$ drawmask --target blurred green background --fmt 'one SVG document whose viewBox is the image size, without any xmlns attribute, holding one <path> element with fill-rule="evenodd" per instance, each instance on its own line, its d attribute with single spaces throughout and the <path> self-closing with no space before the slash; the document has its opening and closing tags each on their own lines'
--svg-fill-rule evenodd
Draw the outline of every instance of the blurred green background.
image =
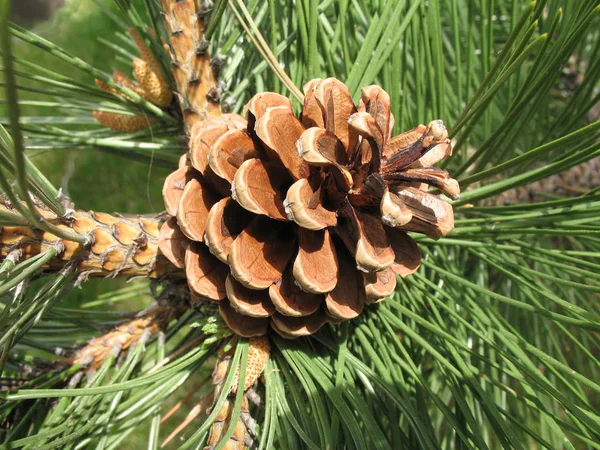
<svg viewBox="0 0 600 450">
<path fill-rule="evenodd" d="M 161 196 L 162 181 L 167 173 L 166 169 L 122 158 L 105 152 L 73 149 L 66 148 L 65 150 L 39 151 L 35 153 L 34 160 L 55 185 L 62 187 L 80 209 L 126 213 L 158 213 L 164 209 Z M 98 4 L 91 0 L 66 1 L 60 0 L 13 0 L 13 17 L 19 23 L 92 65 L 108 72 L 118 69 L 130 75 L 132 69 L 116 59 L 116 52 L 102 41 L 115 41 L 115 33 L 123 31 Z M 37 64 L 68 75 L 78 81 L 94 84 L 91 77 L 68 66 L 48 54 L 21 41 L 14 40 L 16 56 L 32 61 Z M 29 107 L 21 111 L 22 116 L 39 115 L 45 112 Z M 36 99 L 35 94 L 20 91 L 21 98 Z M 112 2 L 104 7 L 111 12 L 116 12 Z M 52 115 L 60 115 L 60 112 L 52 111 Z"/>
</svg>

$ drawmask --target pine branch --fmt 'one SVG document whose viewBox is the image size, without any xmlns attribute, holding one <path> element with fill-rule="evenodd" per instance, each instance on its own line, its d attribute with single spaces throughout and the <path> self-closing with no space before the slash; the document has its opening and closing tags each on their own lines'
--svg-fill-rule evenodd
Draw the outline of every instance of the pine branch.
<svg viewBox="0 0 600 450">
<path fill-rule="evenodd" d="M 167 0 L 161 0 L 163 21 L 169 37 L 169 43 L 167 47 L 171 58 L 171 71 L 177 87 L 178 102 L 183 113 L 186 129 L 190 130 L 193 124 L 209 117 L 218 115 L 222 112 L 219 104 L 221 97 L 221 88 L 216 81 L 221 62 L 219 57 L 211 59 L 209 52 L 209 42 L 204 38 L 205 22 L 211 2 L 200 0 L 185 0 L 181 1 Z"/>
<path fill-rule="evenodd" d="M 136 315 L 135 319 L 120 325 L 106 334 L 92 339 L 86 345 L 68 356 L 67 360 L 59 363 L 61 365 L 80 366 L 86 371 L 97 371 L 116 347 L 121 354 L 133 349 L 138 344 L 145 344 L 161 330 L 165 330 L 171 321 L 179 318 L 188 308 L 189 299 L 180 292 L 174 295 L 167 291 L 162 294 L 161 299 Z"/>
<path fill-rule="evenodd" d="M 36 257 L 51 249 L 55 249 L 55 255 L 39 268 L 57 272 L 68 265 L 75 267 L 82 281 L 88 277 L 125 277 L 140 276 L 154 278 L 160 278 L 177 270 L 158 251 L 158 235 L 163 218 L 159 216 L 148 216 L 128 217 L 95 212 L 73 211 L 66 223 L 51 212 L 45 209 L 40 205 L 38 210 L 48 222 L 84 237 L 93 243 L 88 247 L 56 236 L 51 233 L 26 225 L 3 226 L 0 230 L 0 257 L 8 257 L 13 265 Z M 0 212 L 19 217 L 11 204 L 5 200 L 0 207 Z"/>
</svg>

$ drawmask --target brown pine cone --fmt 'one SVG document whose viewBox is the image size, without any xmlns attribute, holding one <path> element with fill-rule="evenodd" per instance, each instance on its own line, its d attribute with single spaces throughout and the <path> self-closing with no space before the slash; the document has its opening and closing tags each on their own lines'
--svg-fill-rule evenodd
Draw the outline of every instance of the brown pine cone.
<svg viewBox="0 0 600 450">
<path fill-rule="evenodd" d="M 437 240 L 452 230 L 454 223 L 452 206 L 426 190 L 431 186 L 452 198 L 458 198 L 459 184 L 444 171 L 431 166 L 453 152 L 443 123 L 437 120 L 391 138 L 393 123 L 388 94 L 377 86 L 364 87 L 359 107 L 355 108 L 346 85 L 335 79 L 313 80 L 304 87 L 306 94 L 301 121 L 294 116 L 289 99 L 274 93 L 257 94 L 246 106 L 247 121 L 242 116 L 227 114 L 195 124 L 191 131 L 189 155 L 182 157 L 180 168 L 167 178 L 163 190 L 167 211 L 172 217 L 161 229 L 160 249 L 175 265 L 186 270 L 189 287 L 198 300 L 218 301 L 223 318 L 234 332 L 246 337 L 266 334 L 268 326 L 287 339 L 312 334 L 327 321 L 339 322 L 359 316 L 365 303 L 379 302 L 395 291 L 396 275 L 406 276 L 419 269 L 421 253 L 406 231 L 417 231 Z"/>
</svg>

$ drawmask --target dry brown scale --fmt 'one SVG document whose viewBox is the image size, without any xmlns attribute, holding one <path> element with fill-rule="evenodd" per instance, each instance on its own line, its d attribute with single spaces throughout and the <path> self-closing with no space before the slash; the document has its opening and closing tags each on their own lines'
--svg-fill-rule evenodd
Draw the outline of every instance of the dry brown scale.
<svg viewBox="0 0 600 450">
<path fill-rule="evenodd" d="M 245 107 L 246 118 L 231 113 L 197 122 L 191 128 L 188 154 L 181 158 L 179 168 L 166 178 L 163 191 L 167 212 L 172 216 L 161 228 L 159 243 L 162 253 L 177 267 L 184 268 L 194 299 L 219 302 L 220 313 L 232 330 L 245 337 L 265 335 L 269 326 L 283 337 L 290 338 L 312 334 L 328 321 L 337 322 L 358 317 L 365 303 L 381 302 L 395 290 L 396 275 L 407 276 L 418 269 L 421 256 L 418 248 L 407 232 L 419 232 L 436 239 L 448 234 L 454 225 L 452 205 L 426 190 L 431 186 L 453 199 L 459 196 L 459 184 L 446 172 L 432 166 L 453 152 L 444 125 L 439 120 L 392 137 L 393 120 L 388 94 L 378 86 L 364 87 L 360 104 L 356 108 L 345 85 L 334 78 L 312 80 L 304 88 L 306 94 L 301 119 L 295 117 L 289 99 L 274 93 L 257 94 Z"/>
</svg>

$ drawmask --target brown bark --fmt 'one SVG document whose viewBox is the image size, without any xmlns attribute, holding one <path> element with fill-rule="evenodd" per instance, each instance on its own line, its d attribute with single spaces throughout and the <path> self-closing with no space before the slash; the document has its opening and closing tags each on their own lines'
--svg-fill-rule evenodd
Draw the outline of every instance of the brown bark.
<svg viewBox="0 0 600 450">
<path fill-rule="evenodd" d="M 211 60 L 208 49 L 208 41 L 204 40 L 205 18 L 209 12 L 206 1 L 198 0 L 161 0 L 164 24 L 168 34 L 170 43 L 168 49 L 172 62 L 171 71 L 177 87 L 179 103 L 184 116 L 186 129 L 189 131 L 194 123 L 221 114 L 220 102 L 220 91 L 217 81 L 218 64 Z"/>
</svg>

